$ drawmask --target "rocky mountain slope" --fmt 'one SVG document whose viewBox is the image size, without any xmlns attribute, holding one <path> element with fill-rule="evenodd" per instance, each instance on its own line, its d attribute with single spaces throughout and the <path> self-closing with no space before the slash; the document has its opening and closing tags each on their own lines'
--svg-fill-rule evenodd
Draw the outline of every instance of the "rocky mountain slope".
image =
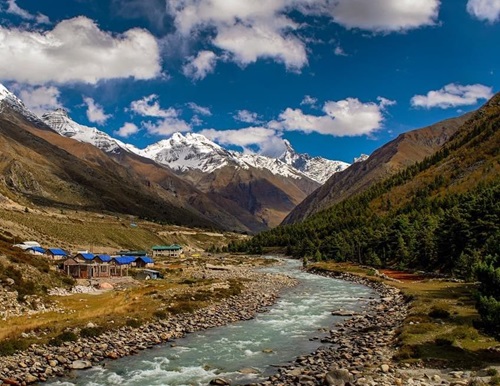
<svg viewBox="0 0 500 386">
<path fill-rule="evenodd" d="M 121 164 L 134 169 L 148 178 L 153 175 L 158 175 L 158 166 L 162 165 L 172 171 L 186 183 L 192 184 L 205 195 L 193 196 L 189 204 L 208 215 L 212 210 L 210 204 L 205 202 L 207 197 L 212 203 L 212 207 L 220 207 L 233 216 L 251 232 L 260 231 L 279 224 L 290 211 L 318 187 L 323 179 L 348 165 L 344 163 L 296 153 L 290 146 L 279 160 L 254 154 L 245 154 L 225 149 L 202 135 L 193 133 L 186 134 L 176 133 L 170 138 L 151 145 L 144 149 L 138 149 L 122 142 L 97 129 L 78 124 L 71 119 L 63 109 L 42 115 L 42 120 L 61 135 L 85 143 L 91 144 L 106 152 Z M 218 218 L 217 222 L 225 224 L 229 219 Z M 233 222 L 230 229 L 242 229 Z"/>
<path fill-rule="evenodd" d="M 163 201 L 170 206 L 190 212 L 181 222 L 188 218 L 201 218 L 203 224 L 211 224 L 216 227 L 244 232 L 257 232 L 279 224 L 293 208 L 320 185 L 317 181 L 344 167 L 343 163 L 296 154 L 290 145 L 282 160 L 226 150 L 203 136 L 196 134 L 174 134 L 170 139 L 161 141 L 142 150 L 118 140 L 97 128 L 81 125 L 71 119 L 66 111 L 61 109 L 45 114 L 39 118 L 29 111 L 20 100 L 2 86 L 0 94 L 3 118 L 83 161 L 92 164 L 94 168 L 106 168 L 106 170 L 91 171 L 96 175 L 114 173 L 120 174 L 123 185 L 129 177 L 133 186 L 140 186 L 159 201 L 155 208 Z M 99 197 L 108 198 L 109 194 L 100 193 L 85 201 L 74 192 L 88 188 L 72 186 L 73 195 L 66 191 L 58 195 L 55 191 L 31 194 L 35 199 L 48 205 L 52 202 L 65 205 L 72 203 L 86 204 L 100 208 Z M 167 216 L 173 223 L 178 214 L 177 210 L 156 210 L 142 215 L 154 218 Z M 19 151 L 12 175 L 19 175 L 36 166 L 34 162 L 29 169 Z M 30 172 L 33 177 L 27 178 L 35 185 L 39 184 L 38 172 Z M 113 186 L 100 178 L 102 189 Z M 126 210 L 130 205 L 117 205 L 115 209 Z M 114 203 L 123 202 L 123 198 L 113 198 Z M 75 163 L 75 168 L 89 169 Z M 57 158 L 58 152 L 52 152 L 51 156 Z M 134 215 L 140 213 L 138 208 L 133 210 Z M 81 179 L 84 185 L 89 179 Z M 65 186 L 68 181 L 63 181 L 60 185 Z M 314 179 L 309 178 L 307 174 L 314 175 Z M 14 177 L 17 185 L 20 178 Z M 123 194 L 116 190 L 117 195 Z"/>
<path fill-rule="evenodd" d="M 9 200 L 20 203 L 24 206 L 41 205 L 77 210 L 106 211 L 130 214 L 176 224 L 231 229 L 242 231 L 252 230 L 224 209 L 220 207 L 200 191 L 168 169 L 128 151 L 112 152 L 113 158 L 94 146 L 61 136 L 55 132 L 29 112 L 19 100 L 3 91 L 4 98 L 0 102 L 0 147 L 2 155 L 0 162 L 1 177 L 0 186 L 0 194 Z"/>
<path fill-rule="evenodd" d="M 335 174 L 322 186 L 296 207 L 284 220 L 282 224 L 289 224 L 302 221 L 308 217 L 345 199 L 362 192 L 374 184 L 435 153 L 462 126 L 471 115 L 467 114 L 460 117 L 446 120 L 424 128 L 415 130 L 401 134 L 397 138 L 378 149 L 369 157 L 363 157 L 343 171 Z"/>
</svg>

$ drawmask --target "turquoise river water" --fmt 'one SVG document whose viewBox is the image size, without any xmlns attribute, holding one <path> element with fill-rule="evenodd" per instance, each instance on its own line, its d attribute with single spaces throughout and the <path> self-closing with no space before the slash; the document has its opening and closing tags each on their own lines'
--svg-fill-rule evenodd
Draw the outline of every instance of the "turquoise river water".
<svg viewBox="0 0 500 386">
<path fill-rule="evenodd" d="M 187 385 L 191 386 L 206 385 L 215 377 L 222 377 L 231 380 L 232 384 L 242 384 L 256 382 L 267 377 L 276 370 L 275 366 L 292 360 L 296 357 L 315 351 L 322 344 L 317 340 L 309 340 L 314 337 L 320 337 L 335 324 L 344 318 L 330 315 L 332 310 L 340 308 L 348 310 L 359 311 L 366 307 L 370 297 L 378 296 L 368 287 L 310 274 L 300 271 L 300 261 L 284 259 L 282 265 L 264 269 L 265 272 L 285 273 L 300 280 L 299 285 L 285 291 L 275 304 L 267 312 L 259 314 L 252 320 L 239 322 L 226 326 L 190 334 L 176 341 L 176 346 L 160 345 L 133 356 L 106 362 L 105 365 L 82 371 L 73 372 L 68 378 L 47 383 L 47 385 L 70 386 L 76 385 L 95 386 L 107 385 L 134 386 L 165 385 L 174 386 Z M 238 370 L 254 368 L 259 374 L 242 374 Z M 271 353 L 262 350 L 271 349 Z"/>
</svg>

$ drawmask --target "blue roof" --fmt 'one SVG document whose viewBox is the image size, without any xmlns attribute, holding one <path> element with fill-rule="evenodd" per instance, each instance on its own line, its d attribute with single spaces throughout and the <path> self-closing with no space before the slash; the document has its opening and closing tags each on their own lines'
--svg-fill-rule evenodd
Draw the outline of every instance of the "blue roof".
<svg viewBox="0 0 500 386">
<path fill-rule="evenodd" d="M 147 264 L 152 263 L 154 263 L 154 261 L 151 257 L 147 256 L 140 256 L 142 257 L 138 257 L 137 260 L 141 260 L 145 263 Z"/>
<path fill-rule="evenodd" d="M 107 262 L 111 261 L 111 257 L 109 255 L 105 254 L 101 254 L 97 256 L 102 260 L 100 261 Z"/>
<path fill-rule="evenodd" d="M 44 253 L 45 253 L 45 249 L 44 249 L 40 247 L 31 247 L 26 250 L 31 250 L 35 252 Z"/>
<path fill-rule="evenodd" d="M 67 256 L 67 254 L 64 250 L 57 248 L 50 248 L 47 250 L 54 255 L 59 256 Z"/>
<path fill-rule="evenodd" d="M 136 257 L 134 256 L 117 256 L 119 257 L 114 257 L 113 260 L 118 264 L 122 265 L 126 265 L 130 264 L 136 260 Z"/>
<path fill-rule="evenodd" d="M 85 260 L 93 260 L 95 257 L 95 255 L 91 253 L 79 253 L 78 255 L 82 256 Z"/>
</svg>

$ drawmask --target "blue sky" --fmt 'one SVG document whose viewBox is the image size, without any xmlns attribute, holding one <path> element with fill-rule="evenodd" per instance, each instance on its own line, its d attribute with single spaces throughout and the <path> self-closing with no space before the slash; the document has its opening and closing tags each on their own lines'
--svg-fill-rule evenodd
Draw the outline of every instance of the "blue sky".
<svg viewBox="0 0 500 386">
<path fill-rule="evenodd" d="M 38 114 L 60 107 L 66 108 L 73 119 L 80 123 L 98 128 L 126 142 L 142 147 L 171 136 L 173 132 L 199 132 L 228 148 L 271 155 L 282 153 L 286 138 L 297 151 L 349 162 L 362 153 L 369 154 L 400 133 L 475 109 L 500 89 L 500 0 L 236 0 L 4 0 L 0 4 L 0 80 Z"/>
</svg>

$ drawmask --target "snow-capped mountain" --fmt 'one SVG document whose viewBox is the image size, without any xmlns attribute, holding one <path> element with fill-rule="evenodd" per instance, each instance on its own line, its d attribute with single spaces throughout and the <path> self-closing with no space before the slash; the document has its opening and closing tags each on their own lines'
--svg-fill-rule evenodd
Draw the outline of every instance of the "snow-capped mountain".
<svg viewBox="0 0 500 386">
<path fill-rule="evenodd" d="M 72 138 L 81 142 L 89 143 L 108 153 L 115 153 L 122 149 L 136 153 L 140 151 L 133 146 L 124 143 L 112 137 L 106 133 L 97 129 L 97 128 L 81 125 L 72 120 L 69 117 L 66 110 L 62 109 L 59 109 L 42 115 L 41 120 L 51 128 L 63 136 Z"/>
<path fill-rule="evenodd" d="M 23 102 L 12 93 L 4 86 L 0 82 L 0 114 L 2 111 L 2 107 L 5 103 L 11 108 L 21 114 L 25 116 L 28 120 L 33 121 L 39 121 L 39 118 L 29 110 L 26 107 Z"/>
<path fill-rule="evenodd" d="M 204 173 L 209 173 L 226 166 L 248 169 L 252 167 L 269 171 L 275 175 L 299 179 L 305 176 L 322 183 L 334 172 L 343 170 L 345 164 L 318 158 L 312 158 L 307 155 L 298 155 L 294 153 L 297 159 L 301 157 L 309 160 L 308 168 L 301 170 L 291 163 L 287 163 L 282 159 L 272 158 L 254 154 L 244 154 L 239 152 L 227 150 L 200 134 L 190 133 L 185 134 L 175 133 L 170 139 L 161 141 L 147 147 L 140 154 L 178 171 L 185 172 L 191 170 L 198 170 Z M 321 180 L 316 177 L 321 176 Z"/>
<path fill-rule="evenodd" d="M 362 153 L 359 157 L 355 157 L 354 159 L 354 163 L 362 162 L 368 159 L 369 157 L 369 155 L 363 154 Z"/>
<path fill-rule="evenodd" d="M 300 154 L 295 152 L 289 141 L 285 140 L 287 150 L 279 157 L 279 160 L 299 171 L 310 178 L 322 184 L 328 180 L 332 175 L 345 169 L 351 165 L 341 161 L 334 161 L 319 157 L 312 157 L 307 154 Z"/>
<path fill-rule="evenodd" d="M 229 164 L 236 166 L 245 167 L 234 158 L 232 153 L 213 142 L 209 140 L 204 136 L 199 134 L 191 133 L 184 135 L 180 133 L 174 133 L 170 139 L 165 139 L 151 145 L 140 151 L 141 155 L 156 161 L 161 164 L 168 166 L 172 169 L 177 171 L 184 172 L 191 170 L 199 170 L 205 173 L 210 173 Z"/>
</svg>

